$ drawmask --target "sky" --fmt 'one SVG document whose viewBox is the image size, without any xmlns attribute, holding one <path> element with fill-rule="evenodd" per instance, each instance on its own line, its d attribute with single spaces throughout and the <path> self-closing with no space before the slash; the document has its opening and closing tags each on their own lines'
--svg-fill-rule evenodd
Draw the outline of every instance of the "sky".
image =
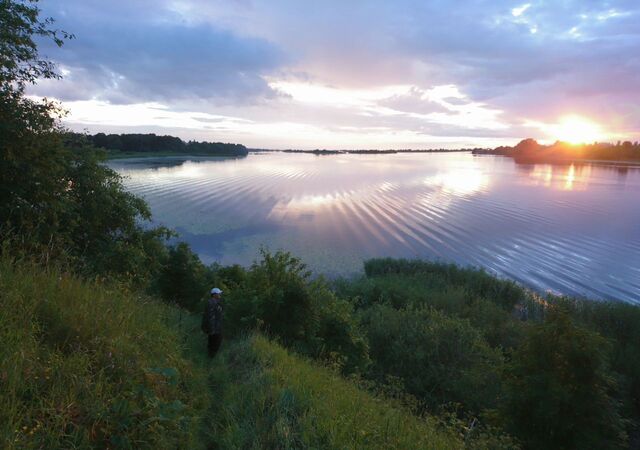
<svg viewBox="0 0 640 450">
<path fill-rule="evenodd" d="M 43 15 L 55 18 L 55 27 L 76 35 L 60 49 L 48 41 L 40 44 L 41 54 L 56 62 L 63 80 L 41 80 L 29 93 L 60 100 L 69 111 L 65 124 L 76 131 L 124 133 L 150 132 L 190 139 L 240 143 L 252 148 L 351 149 L 492 147 L 513 144 L 529 136 L 548 143 L 557 139 L 595 141 L 640 140 L 640 1 L 542 0 L 535 1 L 437 0 L 326 0 L 319 2 L 292 0 L 133 0 L 44 0 L 39 3 Z"/>
</svg>

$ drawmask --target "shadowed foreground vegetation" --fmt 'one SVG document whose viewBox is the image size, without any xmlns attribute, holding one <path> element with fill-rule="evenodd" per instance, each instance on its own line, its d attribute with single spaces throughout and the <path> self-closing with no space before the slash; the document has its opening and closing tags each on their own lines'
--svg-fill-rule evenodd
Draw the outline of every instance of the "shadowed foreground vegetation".
<svg viewBox="0 0 640 450">
<path fill-rule="evenodd" d="M 0 398 L 0 447 L 7 449 L 53 448 L 187 448 L 198 444 L 199 416 L 207 405 L 206 373 L 182 355 L 183 338 L 178 328 L 172 325 L 178 318 L 179 310 L 100 282 L 85 282 L 72 275 L 53 270 L 44 270 L 29 264 L 23 266 L 4 257 L 0 263 L 0 321 L 2 394 Z"/>
<path fill-rule="evenodd" d="M 208 286 L 215 282 L 226 290 L 225 340 L 222 353 L 213 362 L 207 359 L 197 313 L 156 300 L 124 285 L 101 280 L 86 281 L 66 271 L 5 257 L 0 260 L 0 327 L 3 392 L 0 398 L 0 440 L 3 448 L 467 448 L 633 448 L 638 416 L 640 308 L 627 304 L 590 302 L 551 297 L 544 300 L 508 281 L 499 280 L 483 272 L 445 264 L 389 259 L 367 261 L 365 276 L 330 283 L 311 277 L 300 261 L 286 253 L 266 253 L 251 267 L 208 267 Z"/>
<path fill-rule="evenodd" d="M 212 371 L 212 384 L 217 400 L 210 417 L 212 439 L 222 448 L 330 448 L 425 449 L 463 448 L 462 439 L 452 430 L 446 430 L 433 417 L 417 417 L 397 401 L 371 395 L 332 371 L 293 354 L 259 335 L 240 339 L 230 344 Z"/>
<path fill-rule="evenodd" d="M 88 282 L 54 269 L 47 270 L 3 258 L 0 262 L 0 289 L 3 307 L 0 311 L 0 329 L 3 391 L 0 397 L 0 447 L 8 449 L 65 448 L 337 448 L 462 448 L 463 444 L 452 428 L 447 429 L 433 418 L 415 416 L 398 401 L 373 396 L 331 370 L 294 355 L 261 336 L 241 337 L 226 343 L 223 353 L 213 364 L 205 359 L 204 344 L 197 326 L 199 318 L 175 307 L 99 282 Z"/>
</svg>

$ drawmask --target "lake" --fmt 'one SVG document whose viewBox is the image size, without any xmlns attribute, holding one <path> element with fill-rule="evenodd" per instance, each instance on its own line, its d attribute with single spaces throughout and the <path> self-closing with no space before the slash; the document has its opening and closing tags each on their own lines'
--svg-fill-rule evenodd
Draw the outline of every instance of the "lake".
<svg viewBox="0 0 640 450">
<path fill-rule="evenodd" d="M 110 166 L 124 176 L 127 189 L 147 199 L 156 223 L 176 229 L 206 263 L 212 262 L 249 264 L 258 256 L 261 245 L 273 250 L 285 249 L 302 258 L 315 271 L 332 276 L 361 272 L 363 259 L 379 256 L 422 258 L 482 267 L 494 274 L 512 279 L 539 291 L 640 303 L 640 169 L 621 165 L 519 165 L 509 158 L 497 156 L 474 156 L 469 153 L 373 154 L 366 155 L 346 154 L 320 156 L 265 151 L 239 159 L 192 157 L 137 158 L 109 161 Z"/>
</svg>

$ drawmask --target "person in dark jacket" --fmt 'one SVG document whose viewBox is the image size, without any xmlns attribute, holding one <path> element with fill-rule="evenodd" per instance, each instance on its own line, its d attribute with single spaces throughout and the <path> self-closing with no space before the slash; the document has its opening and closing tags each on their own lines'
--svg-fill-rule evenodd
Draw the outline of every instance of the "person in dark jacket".
<svg viewBox="0 0 640 450">
<path fill-rule="evenodd" d="M 222 339 L 222 320 L 223 312 L 222 293 L 223 291 L 218 288 L 213 288 L 211 291 L 211 296 L 206 305 L 203 313 L 202 322 L 202 329 L 208 336 L 208 351 L 209 357 L 213 358 L 219 350 Z"/>
</svg>

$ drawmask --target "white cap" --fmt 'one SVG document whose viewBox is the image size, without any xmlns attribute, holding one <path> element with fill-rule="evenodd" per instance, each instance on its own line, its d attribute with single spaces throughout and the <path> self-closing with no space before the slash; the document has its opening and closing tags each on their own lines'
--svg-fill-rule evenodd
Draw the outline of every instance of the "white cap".
<svg viewBox="0 0 640 450">
<path fill-rule="evenodd" d="M 222 290 L 216 287 L 215 287 L 211 290 L 211 294 L 222 294 L 223 292 Z"/>
</svg>

